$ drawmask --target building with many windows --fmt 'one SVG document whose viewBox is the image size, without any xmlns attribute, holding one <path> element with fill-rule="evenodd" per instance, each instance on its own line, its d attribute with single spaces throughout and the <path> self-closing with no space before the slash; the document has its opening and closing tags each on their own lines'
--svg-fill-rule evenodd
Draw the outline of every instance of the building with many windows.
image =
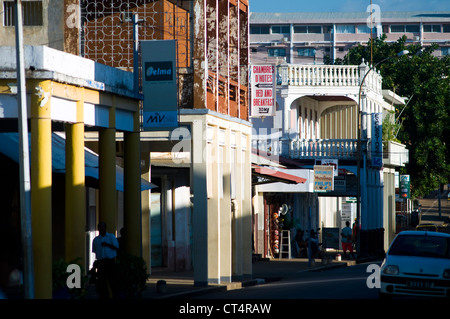
<svg viewBox="0 0 450 319">
<path fill-rule="evenodd" d="M 355 45 L 367 43 L 372 38 L 385 34 L 387 42 L 394 42 L 404 35 L 409 43 L 418 43 L 426 47 L 436 42 L 440 48 L 434 53 L 441 57 L 450 54 L 450 12 L 385 12 L 381 11 L 377 14 L 372 25 L 368 24 L 368 12 L 355 12 L 311 13 L 307 12 L 291 13 L 265 13 L 253 12 L 250 16 L 250 39 L 252 63 L 277 62 L 316 64 L 321 64 L 329 58 L 331 62 L 338 58 L 343 58 L 349 49 Z"/>
</svg>

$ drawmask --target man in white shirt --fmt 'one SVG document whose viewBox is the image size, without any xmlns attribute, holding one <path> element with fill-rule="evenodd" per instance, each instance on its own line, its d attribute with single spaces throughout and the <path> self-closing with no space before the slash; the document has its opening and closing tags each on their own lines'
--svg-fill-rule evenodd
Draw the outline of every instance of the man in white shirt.
<svg viewBox="0 0 450 319">
<path fill-rule="evenodd" d="M 97 269 L 97 274 L 98 278 L 97 283 L 97 288 L 100 299 L 103 299 L 111 297 L 115 297 L 116 290 L 115 269 L 115 258 L 117 255 L 117 251 L 119 247 L 118 241 L 114 234 L 108 233 L 106 231 L 106 223 L 100 222 L 98 225 L 99 235 L 94 238 L 92 251 L 96 254 L 96 261 L 94 265 Z"/>
</svg>

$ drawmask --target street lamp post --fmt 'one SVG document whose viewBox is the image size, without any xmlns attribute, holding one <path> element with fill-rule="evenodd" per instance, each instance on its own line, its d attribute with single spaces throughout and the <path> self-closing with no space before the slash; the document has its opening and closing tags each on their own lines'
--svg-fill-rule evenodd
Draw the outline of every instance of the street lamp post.
<svg viewBox="0 0 450 319">
<path fill-rule="evenodd" d="M 357 216 L 356 231 L 357 239 L 356 246 L 357 256 L 360 257 L 361 251 L 361 164 L 365 165 L 364 166 L 364 172 L 366 169 L 366 159 L 365 155 L 363 162 L 362 159 L 363 154 L 362 151 L 361 128 L 361 118 L 362 114 L 361 107 L 361 99 L 362 89 L 365 80 L 369 73 L 379 65 L 384 62 L 393 58 L 395 56 L 390 56 L 372 65 L 369 69 L 364 75 L 360 82 L 358 98 L 358 117 L 357 146 L 358 151 L 357 162 Z M 397 58 L 398 57 L 409 54 L 409 50 L 403 50 L 397 54 Z"/>
</svg>

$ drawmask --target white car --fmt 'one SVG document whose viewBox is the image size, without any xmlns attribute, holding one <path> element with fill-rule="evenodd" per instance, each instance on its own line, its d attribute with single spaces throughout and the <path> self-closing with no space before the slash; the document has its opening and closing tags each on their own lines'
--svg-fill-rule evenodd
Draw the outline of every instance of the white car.
<svg viewBox="0 0 450 319">
<path fill-rule="evenodd" d="M 396 295 L 440 297 L 450 297 L 450 234 L 426 231 L 403 231 L 396 236 L 389 249 L 382 264 L 380 278 L 381 287 L 380 292 L 380 297 L 388 297 Z"/>
</svg>

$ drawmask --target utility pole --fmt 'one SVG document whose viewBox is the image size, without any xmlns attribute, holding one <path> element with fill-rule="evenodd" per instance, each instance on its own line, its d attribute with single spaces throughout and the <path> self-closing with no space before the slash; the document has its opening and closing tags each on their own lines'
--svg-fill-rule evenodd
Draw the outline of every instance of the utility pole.
<svg viewBox="0 0 450 319">
<path fill-rule="evenodd" d="M 22 13 L 22 0 L 15 0 L 15 14 L 16 60 L 17 84 L 18 116 L 19 144 L 20 188 L 21 224 L 21 234 L 24 258 L 24 288 L 25 298 L 30 299 L 34 299 L 34 267 L 32 245 L 31 210 L 31 193 L 30 170 L 29 154 L 28 131 L 28 124 L 26 91 L 24 63 L 23 40 Z"/>
<path fill-rule="evenodd" d="M 139 20 L 137 12 L 135 15 L 134 13 L 132 17 L 133 31 L 133 64 L 134 86 L 134 91 L 139 94 L 139 23 L 143 21 L 144 20 Z"/>
</svg>

